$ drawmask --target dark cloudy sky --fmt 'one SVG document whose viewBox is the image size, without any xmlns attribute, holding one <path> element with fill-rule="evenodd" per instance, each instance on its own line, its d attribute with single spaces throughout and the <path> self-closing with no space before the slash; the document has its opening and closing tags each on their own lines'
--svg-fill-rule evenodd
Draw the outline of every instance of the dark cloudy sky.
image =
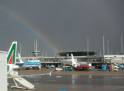
<svg viewBox="0 0 124 91">
<path fill-rule="evenodd" d="M 98 52 L 102 51 L 102 37 L 104 34 L 105 38 L 105 50 L 109 49 L 110 54 L 111 53 L 120 53 L 121 49 L 120 35 L 124 33 L 124 1 L 122 0 L 0 0 L 0 49 L 3 50 L 8 50 L 8 48 L 10 44 L 13 40 L 17 40 L 18 42 L 18 46 L 22 45 L 22 55 L 31 55 L 31 51 L 33 50 L 33 44 L 34 40 L 38 39 L 38 47 L 41 52 L 42 55 L 54 55 L 56 52 L 61 51 L 68 51 L 87 50 L 86 44 L 86 40 L 89 39 L 89 50 L 95 50 Z M 107 44 L 107 40 L 109 41 Z M 109 47 L 106 46 L 109 45 Z"/>
</svg>

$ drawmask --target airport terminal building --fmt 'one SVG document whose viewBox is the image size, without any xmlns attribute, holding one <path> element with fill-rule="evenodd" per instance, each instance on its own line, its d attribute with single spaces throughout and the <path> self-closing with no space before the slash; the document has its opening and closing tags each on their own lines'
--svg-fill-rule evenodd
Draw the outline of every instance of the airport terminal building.
<svg viewBox="0 0 124 91">
<path fill-rule="evenodd" d="M 76 60 L 83 62 L 96 63 L 103 63 L 103 57 L 96 56 L 96 52 L 90 51 L 89 52 L 85 51 L 79 51 L 73 52 L 75 51 L 71 52 L 60 52 L 59 55 L 61 57 L 65 57 L 66 58 L 70 57 L 70 56 L 72 53 L 74 57 L 78 59 Z"/>
<path fill-rule="evenodd" d="M 124 55 L 104 55 L 104 59 L 106 63 L 111 63 L 124 64 Z"/>
</svg>

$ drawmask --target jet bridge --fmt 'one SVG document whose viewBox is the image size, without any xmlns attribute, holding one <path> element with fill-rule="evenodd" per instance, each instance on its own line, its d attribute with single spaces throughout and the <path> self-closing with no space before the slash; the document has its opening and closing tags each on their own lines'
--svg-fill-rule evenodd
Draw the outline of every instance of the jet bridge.
<svg viewBox="0 0 124 91">
<path fill-rule="evenodd" d="M 7 52 L 1 51 L 0 52 L 0 91 L 8 91 L 7 88 L 7 61 L 6 60 Z"/>
</svg>

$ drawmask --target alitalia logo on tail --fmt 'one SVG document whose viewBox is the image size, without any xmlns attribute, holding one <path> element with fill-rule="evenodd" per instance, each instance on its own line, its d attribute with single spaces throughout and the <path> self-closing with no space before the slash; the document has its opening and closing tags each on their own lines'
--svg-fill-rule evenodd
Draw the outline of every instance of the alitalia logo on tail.
<svg viewBox="0 0 124 91">
<path fill-rule="evenodd" d="M 17 41 L 16 41 L 12 42 L 12 43 L 8 53 L 7 60 L 7 64 L 15 64 L 16 60 L 16 55 L 17 45 Z"/>
</svg>

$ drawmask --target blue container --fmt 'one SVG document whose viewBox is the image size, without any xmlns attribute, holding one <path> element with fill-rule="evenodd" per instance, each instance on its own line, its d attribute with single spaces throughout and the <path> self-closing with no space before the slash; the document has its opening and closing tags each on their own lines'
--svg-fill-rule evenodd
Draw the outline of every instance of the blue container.
<svg viewBox="0 0 124 91">
<path fill-rule="evenodd" d="M 107 65 L 106 64 L 102 64 L 102 68 L 101 66 L 102 70 L 102 71 L 106 71 L 107 69 Z"/>
</svg>

